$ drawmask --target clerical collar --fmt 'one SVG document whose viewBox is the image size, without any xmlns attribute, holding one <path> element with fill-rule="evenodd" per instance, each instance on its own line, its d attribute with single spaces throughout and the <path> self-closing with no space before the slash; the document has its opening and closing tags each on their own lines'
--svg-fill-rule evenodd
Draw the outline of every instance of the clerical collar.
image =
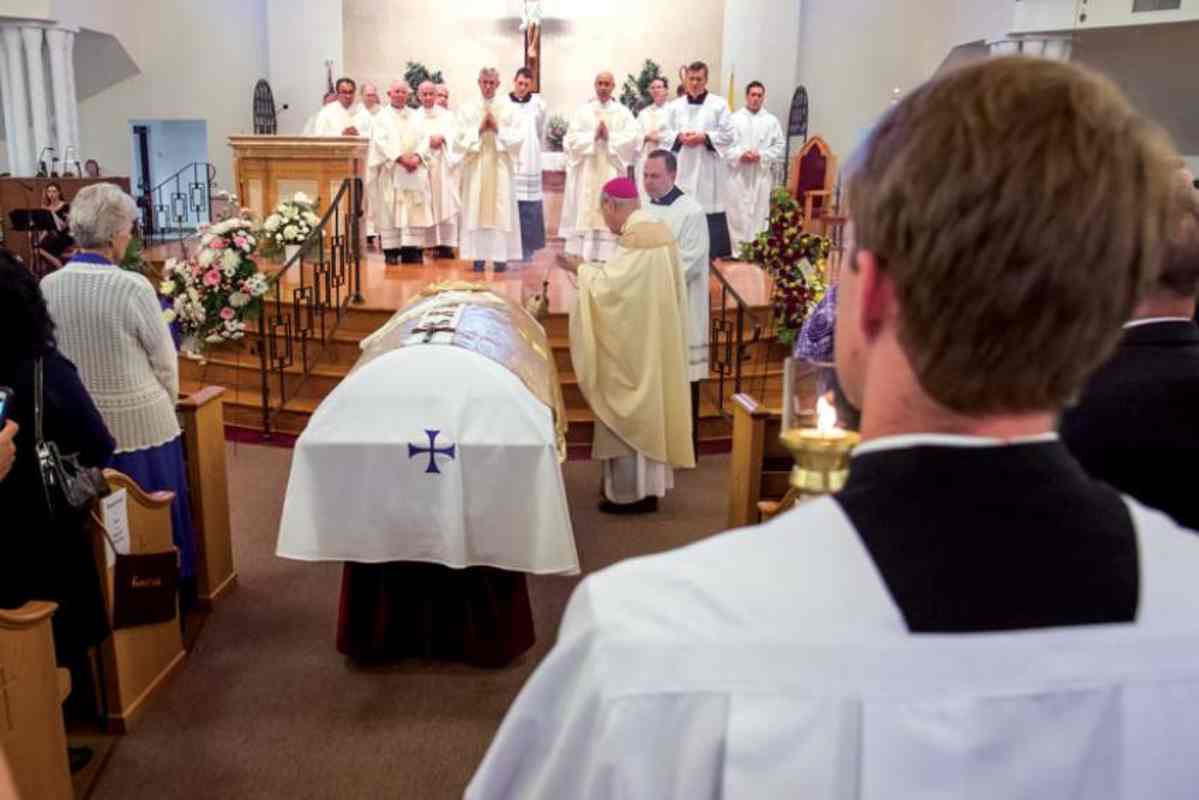
<svg viewBox="0 0 1199 800">
<path fill-rule="evenodd" d="M 1145 325 L 1169 322 L 1181 322 L 1190 323 L 1194 321 L 1190 318 L 1186 317 L 1180 317 L 1170 316 L 1168 317 L 1157 317 L 1136 319 L 1128 322 L 1123 326 L 1125 330 L 1140 327 Z"/>
<path fill-rule="evenodd" d="M 78 263 L 96 265 L 113 266 L 113 262 L 106 257 L 97 253 L 87 252 L 77 252 L 70 260 L 71 263 Z"/>
<path fill-rule="evenodd" d="M 651 199 L 651 204 L 661 206 L 670 206 L 678 199 L 684 195 L 677 185 L 659 199 Z"/>
<path fill-rule="evenodd" d="M 708 97 L 708 93 L 706 90 L 703 94 L 697 97 L 693 97 L 689 95 L 687 95 L 689 105 L 703 105 Z"/>
<path fill-rule="evenodd" d="M 509 96 L 512 102 L 520 104 L 525 104 L 530 102 L 532 98 L 532 93 L 528 94 L 523 99 L 511 92 Z"/>
<path fill-rule="evenodd" d="M 853 458 L 879 452 L 907 449 L 918 447 L 943 447 L 976 448 L 1049 443 L 1058 441 L 1058 433 L 1050 431 L 1045 433 L 1008 439 L 962 435 L 930 433 L 917 433 L 882 437 L 865 442 L 854 449 Z"/>
</svg>

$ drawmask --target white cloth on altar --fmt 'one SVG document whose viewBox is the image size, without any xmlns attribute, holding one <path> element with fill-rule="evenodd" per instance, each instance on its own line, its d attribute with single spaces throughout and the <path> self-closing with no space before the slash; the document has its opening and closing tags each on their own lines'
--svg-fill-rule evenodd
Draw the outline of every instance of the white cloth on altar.
<svg viewBox="0 0 1199 800">
<path fill-rule="evenodd" d="M 851 523 L 834 499 L 806 503 L 764 525 L 730 532 L 669 553 L 629 560 L 587 577 L 572 594 L 555 646 L 516 699 L 465 795 L 468 800 L 576 798 L 582 800 L 718 797 L 732 799 L 798 797 L 891 800 L 902 798 L 1176 800 L 1194 797 L 1199 780 L 1199 593 L 1193 580 L 1199 561 L 1199 536 L 1128 500 L 1137 530 L 1142 594 L 1136 623 L 989 634 L 911 635 Z"/>
<path fill-rule="evenodd" d="M 434 343 L 406 346 L 381 355 L 347 377 L 319 406 L 296 445 L 281 523 L 277 555 L 298 560 L 376 563 L 407 561 L 436 563 L 455 568 L 486 566 L 537 574 L 576 574 L 580 569 L 556 446 L 553 415 L 509 370 L 482 355 L 434 339 Z M 435 455 L 436 473 L 428 472 L 431 430 L 436 448 L 454 447 L 454 456 Z"/>
<path fill-rule="evenodd" d="M 511 106 L 525 131 L 524 139 L 517 162 L 514 181 L 517 200 L 527 202 L 543 201 L 542 150 L 542 142 L 544 138 L 547 118 L 547 109 L 540 94 L 532 94 L 527 102 L 522 103 L 510 99 Z"/>
<path fill-rule="evenodd" d="M 641 137 L 640 147 L 636 162 L 635 175 L 643 206 L 647 205 L 650 199 L 644 188 L 644 167 L 649 154 L 658 149 L 670 150 L 676 135 L 668 129 L 670 114 L 669 102 L 665 102 L 661 106 L 651 105 L 641 110 L 636 117 Z M 650 142 L 645 138 L 654 131 L 659 137 L 659 142 Z"/>
<path fill-rule="evenodd" d="M 710 251 L 709 230 L 705 213 L 698 203 L 688 195 L 684 194 L 669 205 L 646 204 L 642 209 L 670 226 L 679 250 L 680 261 L 683 268 L 688 300 L 686 341 L 688 348 L 688 377 L 691 382 L 707 379 L 709 373 L 710 330 L 711 326 L 709 287 L 710 279 Z"/>
<path fill-rule="evenodd" d="M 460 162 L 459 156 L 454 147 L 455 133 L 454 114 L 436 105 L 431 109 L 421 108 L 411 111 L 413 122 L 422 137 L 428 172 L 433 218 L 436 224 L 426 231 L 426 240 L 423 246 L 430 247 L 438 246 L 455 247 L 458 243 L 458 223 L 461 206 L 459 190 L 459 174 L 456 168 Z M 430 138 L 436 135 L 441 136 L 444 142 L 441 148 L 433 149 Z"/>
<path fill-rule="evenodd" d="M 399 109 L 389 106 L 374 119 L 367 163 L 372 192 L 371 208 L 375 216 L 375 226 L 385 248 L 428 246 L 426 233 L 434 227 L 426 149 L 427 142 L 415 122 L 415 112 L 409 108 Z M 414 172 L 409 172 L 395 161 L 404 155 L 416 155 L 422 162 Z"/>
<path fill-rule="evenodd" d="M 630 112 L 624 105 L 612 98 L 604 105 L 595 97 L 577 110 L 571 118 L 563 144 L 567 159 L 566 180 L 559 234 L 565 241 L 565 251 L 591 261 L 608 261 L 615 252 L 618 239 L 606 226 L 599 209 L 599 196 L 604 185 L 613 178 L 626 176 L 629 167 L 633 164 L 639 144 L 640 130 Z M 596 141 L 595 134 L 601 119 L 608 129 L 608 139 Z"/>
<path fill-rule="evenodd" d="M 462 161 L 461 189 L 462 211 L 459 229 L 459 258 L 466 260 L 502 262 L 522 260 L 521 229 L 514 181 L 516 165 L 524 142 L 525 129 L 508 99 L 496 96 L 490 102 L 478 97 L 461 107 L 457 115 L 455 147 Z M 479 129 L 489 108 L 496 120 L 498 130 L 481 134 Z M 491 201 L 486 198 L 489 172 L 493 169 L 495 196 Z"/>
<path fill-rule="evenodd" d="M 679 166 L 676 184 L 699 203 L 707 214 L 726 212 L 726 194 L 728 178 L 726 163 L 727 153 L 736 143 L 736 130 L 733 126 L 728 104 L 724 98 L 708 93 L 701 104 L 691 104 L 686 95 L 671 102 L 667 126 L 676 139 L 669 149 L 673 149 L 679 135 L 689 132 L 702 132 L 707 134 L 713 149 L 703 145 L 694 147 L 682 146 L 675 150 Z"/>
<path fill-rule="evenodd" d="M 732 123 L 737 132 L 737 143 L 728 150 L 729 178 L 727 212 L 732 246 L 735 252 L 743 243 L 752 241 L 769 227 L 770 199 L 774 186 L 774 165 L 783 162 L 786 143 L 780 123 L 774 115 L 764 109 L 755 114 L 744 108 L 732 114 Z M 744 163 L 739 160 L 748 151 L 757 151 L 762 159 L 755 163 Z"/>
<path fill-rule="evenodd" d="M 358 121 L 354 109 L 346 109 L 340 102 L 334 101 L 323 106 L 316 116 L 311 135 L 318 137 L 341 137 L 346 129 L 357 126 Z M 365 136 L 369 135 L 359 130 L 359 136 Z"/>
</svg>

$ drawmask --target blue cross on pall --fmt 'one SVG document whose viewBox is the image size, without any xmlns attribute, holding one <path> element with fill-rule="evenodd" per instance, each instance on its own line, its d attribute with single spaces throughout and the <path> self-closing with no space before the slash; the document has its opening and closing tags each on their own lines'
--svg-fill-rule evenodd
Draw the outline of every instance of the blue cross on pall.
<svg viewBox="0 0 1199 800">
<path fill-rule="evenodd" d="M 436 430 L 425 430 L 429 440 L 429 447 L 420 447 L 414 444 L 408 444 L 409 458 L 411 459 L 421 455 L 428 454 L 429 460 L 426 473 L 441 474 L 435 458 L 439 455 L 446 456 L 452 460 L 455 459 L 456 445 L 450 445 L 444 448 L 436 448 L 436 440 L 440 432 Z"/>
</svg>

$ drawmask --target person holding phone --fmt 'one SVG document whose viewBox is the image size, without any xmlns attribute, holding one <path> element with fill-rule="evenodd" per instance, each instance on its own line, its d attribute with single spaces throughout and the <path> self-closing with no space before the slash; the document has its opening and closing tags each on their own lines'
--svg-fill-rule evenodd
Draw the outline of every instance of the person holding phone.
<svg viewBox="0 0 1199 800">
<path fill-rule="evenodd" d="M 16 450 L 14 441 L 19 427 L 11 421 L 5 421 L 0 432 L 0 481 L 4 480 L 12 468 L 16 455 Z M 6 396 L 4 402 L 9 402 Z"/>
</svg>

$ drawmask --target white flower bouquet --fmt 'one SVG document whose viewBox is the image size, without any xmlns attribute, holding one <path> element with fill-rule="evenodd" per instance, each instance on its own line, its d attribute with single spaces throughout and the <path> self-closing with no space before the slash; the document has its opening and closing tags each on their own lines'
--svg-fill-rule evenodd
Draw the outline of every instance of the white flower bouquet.
<svg viewBox="0 0 1199 800">
<path fill-rule="evenodd" d="M 271 278 L 260 271 L 252 256 L 259 245 L 260 234 L 249 219 L 234 217 L 201 229 L 200 246 L 194 257 L 185 261 L 170 258 L 164 265 L 159 293 L 171 303 L 163 312 L 167 323 L 177 323 L 185 340 L 184 349 L 195 354 L 206 345 L 244 339 L 247 322 L 256 318 L 262 307 L 262 298 L 271 286 Z"/>
<path fill-rule="evenodd" d="M 291 199 L 281 202 L 263 223 L 261 251 L 264 256 L 276 257 L 284 253 L 288 246 L 298 246 L 304 244 L 310 235 L 320 225 L 320 219 L 316 213 L 317 203 L 301 192 L 297 192 Z"/>
</svg>

